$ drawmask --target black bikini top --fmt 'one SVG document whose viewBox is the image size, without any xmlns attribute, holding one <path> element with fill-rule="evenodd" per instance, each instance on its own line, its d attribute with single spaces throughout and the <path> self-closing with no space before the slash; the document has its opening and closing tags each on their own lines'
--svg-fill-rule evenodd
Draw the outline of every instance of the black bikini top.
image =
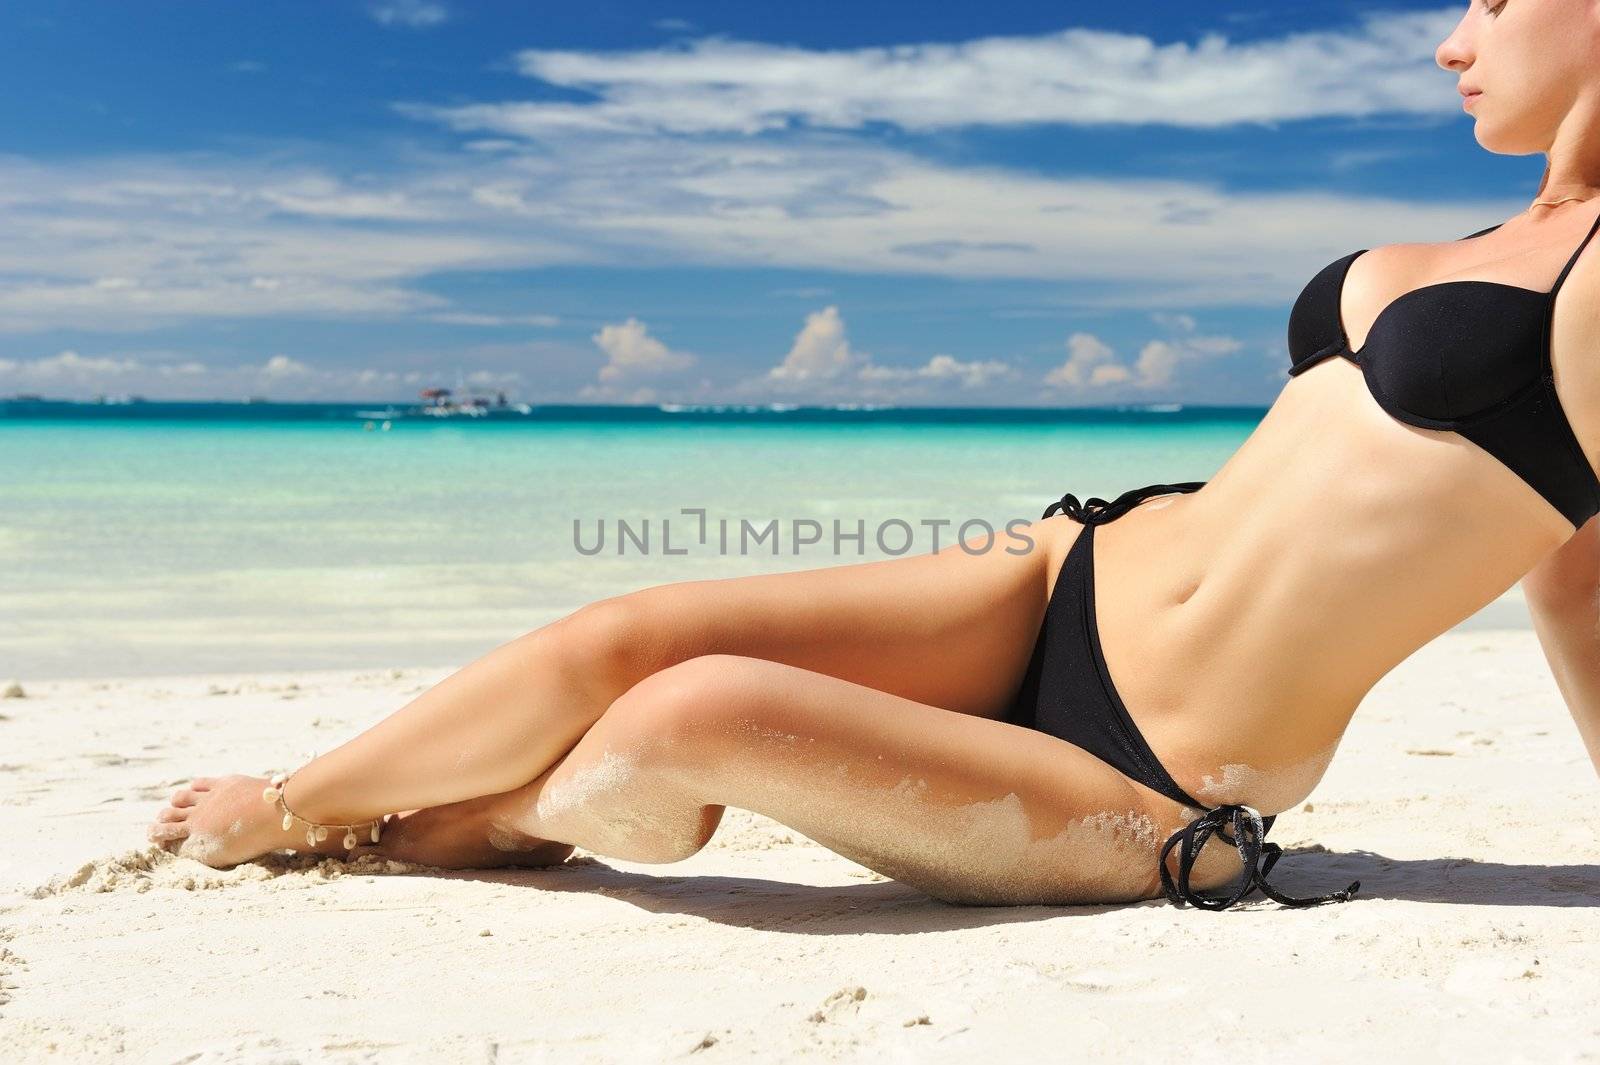
<svg viewBox="0 0 1600 1065">
<path fill-rule="evenodd" d="M 1288 339 L 1292 377 L 1335 354 L 1359 364 L 1376 403 L 1397 420 L 1419 427 L 1457 432 L 1493 455 L 1556 507 L 1577 528 L 1600 510 L 1600 482 L 1583 453 L 1555 391 L 1549 343 L 1555 295 L 1600 224 L 1599 217 L 1547 293 L 1486 280 L 1449 280 L 1404 292 L 1378 314 L 1360 351 L 1351 351 L 1340 313 L 1342 291 L 1349 266 L 1369 248 L 1347 254 L 1319 271 L 1300 294 L 1289 316 Z M 1459 239 L 1469 239 L 1497 230 L 1498 224 Z"/>
</svg>

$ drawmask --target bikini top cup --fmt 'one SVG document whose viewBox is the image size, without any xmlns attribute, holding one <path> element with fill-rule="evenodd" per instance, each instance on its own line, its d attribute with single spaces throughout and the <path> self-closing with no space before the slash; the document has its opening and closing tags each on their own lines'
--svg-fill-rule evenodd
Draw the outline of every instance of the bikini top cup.
<svg viewBox="0 0 1600 1065">
<path fill-rule="evenodd" d="M 1424 428 L 1453 431 L 1476 443 L 1520 476 L 1577 527 L 1600 510 L 1600 479 L 1587 461 L 1555 391 L 1549 343 L 1555 295 L 1600 224 L 1599 217 L 1547 292 L 1485 280 L 1452 280 L 1426 285 L 1399 295 L 1377 315 L 1359 352 L 1351 350 L 1340 312 L 1343 283 L 1352 262 L 1370 248 L 1352 252 L 1320 270 L 1300 293 L 1289 316 L 1288 337 L 1292 377 L 1337 354 L 1360 366 L 1370 393 L 1382 409 L 1402 422 Z M 1459 239 L 1469 239 L 1497 230 L 1498 224 Z"/>
</svg>

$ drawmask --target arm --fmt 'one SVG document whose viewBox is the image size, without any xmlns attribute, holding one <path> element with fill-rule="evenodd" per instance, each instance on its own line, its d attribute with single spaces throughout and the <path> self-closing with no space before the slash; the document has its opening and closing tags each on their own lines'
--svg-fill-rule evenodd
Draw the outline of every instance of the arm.
<svg viewBox="0 0 1600 1065">
<path fill-rule="evenodd" d="M 1566 543 L 1550 554 L 1523 578 L 1522 584 L 1533 625 L 1562 696 L 1570 710 L 1592 762 L 1600 773 L 1600 515 L 1587 521 Z"/>
</svg>

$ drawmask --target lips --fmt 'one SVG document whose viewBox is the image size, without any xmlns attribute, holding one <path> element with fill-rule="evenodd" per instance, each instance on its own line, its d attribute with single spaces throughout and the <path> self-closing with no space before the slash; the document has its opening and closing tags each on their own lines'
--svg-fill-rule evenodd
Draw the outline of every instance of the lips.
<svg viewBox="0 0 1600 1065">
<path fill-rule="evenodd" d="M 1463 108 L 1468 109 L 1482 94 L 1479 90 L 1461 90 Z"/>
</svg>

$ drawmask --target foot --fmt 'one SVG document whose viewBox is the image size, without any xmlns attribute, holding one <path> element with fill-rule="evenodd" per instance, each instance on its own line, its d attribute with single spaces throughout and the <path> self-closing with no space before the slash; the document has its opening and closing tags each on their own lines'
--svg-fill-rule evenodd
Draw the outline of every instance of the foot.
<svg viewBox="0 0 1600 1065">
<path fill-rule="evenodd" d="M 379 844 L 358 846 L 357 855 L 369 853 L 400 861 L 453 869 L 559 865 L 574 851 L 573 845 L 541 839 L 504 825 L 506 819 L 496 816 L 496 802 L 501 796 L 479 798 L 397 815 L 383 827 Z"/>
<path fill-rule="evenodd" d="M 303 827 L 284 831 L 277 806 L 264 800 L 262 792 L 270 783 L 265 777 L 236 775 L 216 778 L 197 778 L 187 787 L 176 791 L 149 827 L 147 838 L 179 856 L 191 857 L 217 869 L 228 868 L 279 849 L 346 857 L 351 853 L 342 846 L 343 833 L 335 830 L 314 847 L 307 844 Z"/>
</svg>

